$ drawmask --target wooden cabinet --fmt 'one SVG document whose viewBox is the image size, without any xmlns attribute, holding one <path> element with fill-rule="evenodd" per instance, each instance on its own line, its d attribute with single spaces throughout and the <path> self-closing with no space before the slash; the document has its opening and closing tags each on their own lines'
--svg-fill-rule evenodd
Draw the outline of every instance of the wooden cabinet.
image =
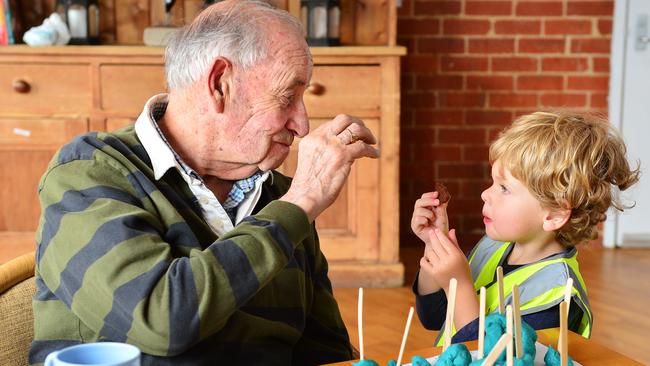
<svg viewBox="0 0 650 366">
<path fill-rule="evenodd" d="M 35 48 L 16 46 L 0 48 L 0 172 L 3 182 L 0 192 L 0 246 L 8 240 L 22 240 L 32 245 L 39 212 L 36 187 L 47 163 L 56 149 L 76 135 L 91 130 L 111 130 L 133 122 L 150 96 L 165 91 L 162 48 L 111 46 L 89 47 L 78 46 Z M 335 286 L 351 286 L 382 287 L 403 285 L 403 267 L 399 260 L 398 224 L 399 150 L 399 56 L 406 52 L 402 47 L 339 47 L 312 49 L 315 64 L 311 84 L 304 96 L 312 129 L 341 113 L 360 116 L 379 139 L 381 159 L 362 159 L 355 164 L 348 181 L 337 201 L 317 219 L 322 249 L 329 261 L 331 278 Z M 296 170 L 297 142 L 280 170 L 290 175 Z"/>
</svg>

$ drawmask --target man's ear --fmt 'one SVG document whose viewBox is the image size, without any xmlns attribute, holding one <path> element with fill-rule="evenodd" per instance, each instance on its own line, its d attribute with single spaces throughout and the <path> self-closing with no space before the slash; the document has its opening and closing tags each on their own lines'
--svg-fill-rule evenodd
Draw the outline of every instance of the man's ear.
<svg viewBox="0 0 650 366">
<path fill-rule="evenodd" d="M 555 231 L 559 229 L 564 226 L 571 216 L 571 209 L 567 208 L 557 208 L 547 210 L 544 218 L 543 225 L 543 229 L 548 232 Z"/>
<path fill-rule="evenodd" d="M 209 92 L 215 104 L 215 108 L 218 113 L 222 113 L 225 109 L 225 105 L 229 90 L 230 76 L 232 72 L 232 65 L 227 59 L 220 57 L 214 59 L 208 78 L 208 86 Z"/>
</svg>

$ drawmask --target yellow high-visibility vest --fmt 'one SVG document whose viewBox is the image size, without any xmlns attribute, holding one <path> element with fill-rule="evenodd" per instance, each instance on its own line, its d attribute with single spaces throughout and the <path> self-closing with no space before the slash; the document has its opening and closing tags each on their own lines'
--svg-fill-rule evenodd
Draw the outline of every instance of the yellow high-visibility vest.
<svg viewBox="0 0 650 366">
<path fill-rule="evenodd" d="M 564 290 L 569 277 L 573 278 L 572 300 L 582 309 L 583 314 L 579 328 L 579 333 L 586 338 L 590 337 L 593 319 L 585 284 L 579 270 L 579 265 L 577 261 L 577 250 L 574 246 L 570 251 L 556 254 L 537 262 L 521 266 L 505 275 L 503 280 L 505 305 L 512 304 L 512 288 L 514 284 L 519 285 L 520 295 L 520 315 L 525 315 L 538 312 L 553 307 L 564 300 Z M 496 268 L 503 265 L 513 246 L 510 242 L 499 242 L 484 236 L 469 255 L 469 262 L 475 289 L 478 295 L 481 287 L 486 287 L 486 315 L 499 311 L 498 286 L 496 279 Z M 436 340 L 436 345 L 443 345 L 444 323 Z M 452 327 L 452 336 L 457 331 Z"/>
</svg>

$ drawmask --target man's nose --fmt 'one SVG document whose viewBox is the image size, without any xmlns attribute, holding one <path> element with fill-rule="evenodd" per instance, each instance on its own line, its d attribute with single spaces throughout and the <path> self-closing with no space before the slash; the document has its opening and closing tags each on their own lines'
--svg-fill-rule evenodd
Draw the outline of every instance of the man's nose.
<svg viewBox="0 0 650 366">
<path fill-rule="evenodd" d="M 304 102 L 302 99 L 296 106 L 289 117 L 287 127 L 294 135 L 299 137 L 303 137 L 307 135 L 309 131 L 309 120 Z"/>
</svg>

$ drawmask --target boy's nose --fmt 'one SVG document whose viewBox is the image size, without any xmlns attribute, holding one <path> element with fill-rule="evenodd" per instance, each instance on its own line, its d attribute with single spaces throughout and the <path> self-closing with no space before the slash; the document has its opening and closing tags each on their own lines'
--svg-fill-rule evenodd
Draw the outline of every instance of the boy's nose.
<svg viewBox="0 0 650 366">
<path fill-rule="evenodd" d="M 487 195 L 488 189 L 484 190 L 481 194 L 481 199 L 485 202 L 487 202 Z"/>
</svg>

